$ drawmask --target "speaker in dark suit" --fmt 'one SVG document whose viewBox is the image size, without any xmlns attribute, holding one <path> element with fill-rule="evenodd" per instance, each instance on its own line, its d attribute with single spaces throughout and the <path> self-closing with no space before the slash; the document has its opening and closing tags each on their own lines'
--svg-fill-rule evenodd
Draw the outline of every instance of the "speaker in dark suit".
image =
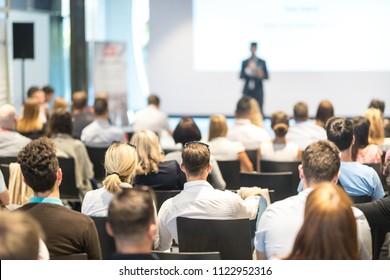
<svg viewBox="0 0 390 280">
<path fill-rule="evenodd" d="M 256 56 L 257 46 L 257 42 L 251 42 L 251 57 L 243 61 L 240 74 L 240 78 L 245 80 L 245 86 L 244 84 L 243 94 L 252 97 L 258 101 L 260 109 L 262 114 L 264 114 L 263 107 L 263 80 L 268 79 L 269 76 L 268 73 L 265 60 L 260 59 Z"/>
</svg>

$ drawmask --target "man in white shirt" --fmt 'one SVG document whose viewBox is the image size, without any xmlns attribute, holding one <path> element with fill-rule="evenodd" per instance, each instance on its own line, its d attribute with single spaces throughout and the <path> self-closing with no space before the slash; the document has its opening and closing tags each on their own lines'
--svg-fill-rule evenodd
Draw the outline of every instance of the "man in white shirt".
<svg viewBox="0 0 390 280">
<path fill-rule="evenodd" d="M 109 117 L 108 104 L 107 99 L 103 98 L 96 98 L 94 104 L 95 120 L 83 129 L 81 133 L 81 140 L 87 147 L 91 147 L 104 148 L 108 147 L 115 141 L 123 141 L 126 139 L 124 130 L 120 128 L 113 125 L 109 123 Z"/>
<path fill-rule="evenodd" d="M 172 131 L 170 128 L 168 121 L 168 115 L 160 110 L 160 98 L 156 95 L 150 95 L 147 100 L 148 106 L 141 110 L 136 113 L 133 125 L 133 130 L 136 131 L 147 129 L 159 134 L 159 136 L 164 129 L 172 136 Z"/>
<path fill-rule="evenodd" d="M 340 158 L 339 151 L 335 144 L 329 141 L 319 141 L 309 145 L 303 154 L 302 165 L 299 166 L 300 177 L 303 178 L 304 184 L 303 191 L 299 194 L 274 203 L 269 205 L 261 217 L 257 227 L 255 238 L 255 246 L 257 253 L 257 259 L 261 259 L 282 258 L 288 255 L 292 248 L 297 234 L 303 224 L 306 199 L 311 190 L 319 183 L 324 182 L 332 182 L 336 184 L 338 180 L 340 164 Z M 357 225 L 360 255 L 362 259 L 372 259 L 372 248 L 370 227 L 364 215 L 360 210 L 353 208 L 354 213 Z M 337 250 L 337 248 L 331 248 L 330 250 Z"/>
<path fill-rule="evenodd" d="M 259 193 L 258 189 L 254 189 L 246 192 L 242 192 L 242 197 L 230 191 L 223 191 L 214 189 L 206 180 L 208 175 L 211 170 L 210 159 L 210 152 L 207 144 L 199 142 L 191 142 L 186 144 L 182 152 L 183 163 L 181 164 L 181 168 L 186 175 L 187 180 L 181 193 L 163 203 L 158 214 L 158 224 L 160 239 L 160 245 L 159 250 L 165 250 L 169 249 L 172 243 L 172 239 L 178 241 L 176 217 L 186 217 L 202 219 L 215 219 L 246 218 L 253 219 L 256 217 L 259 200 L 255 194 Z"/>
<path fill-rule="evenodd" d="M 308 105 L 303 102 L 298 102 L 294 107 L 294 116 L 295 124 L 291 126 L 288 130 L 286 137 L 288 142 L 292 142 L 298 144 L 303 151 L 309 144 L 310 144 L 316 141 L 321 140 L 326 140 L 327 138 L 325 129 L 308 119 Z"/>
<path fill-rule="evenodd" d="M 261 143 L 271 141 L 270 137 L 264 128 L 253 125 L 250 120 L 251 118 L 251 112 L 250 97 L 244 95 L 238 102 L 236 108 L 235 116 L 235 120 L 233 126 L 229 128 L 227 138 L 233 141 L 240 141 L 244 146 L 246 150 L 254 150 L 259 148 Z"/>
</svg>

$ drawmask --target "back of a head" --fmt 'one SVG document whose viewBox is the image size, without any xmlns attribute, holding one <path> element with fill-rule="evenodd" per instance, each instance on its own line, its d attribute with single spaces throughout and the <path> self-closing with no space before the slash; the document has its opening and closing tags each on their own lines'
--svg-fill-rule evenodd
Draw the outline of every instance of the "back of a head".
<svg viewBox="0 0 390 280">
<path fill-rule="evenodd" d="M 209 130 L 209 138 L 208 140 L 210 141 L 215 138 L 220 137 L 225 137 L 227 134 L 227 130 L 228 130 L 226 121 L 226 117 L 222 115 L 215 115 L 210 117 Z"/>
<path fill-rule="evenodd" d="M 198 127 L 193 119 L 189 117 L 183 117 L 179 122 L 176 127 L 172 135 L 175 142 L 176 143 L 180 143 L 184 146 L 185 143 L 193 141 L 200 141 L 201 139 L 201 133 L 199 127 Z"/>
<path fill-rule="evenodd" d="M 279 137 L 283 137 L 287 134 L 289 125 L 289 117 L 285 112 L 279 111 L 272 114 L 270 119 L 271 121 L 271 126 L 275 134 L 275 136 Z"/>
<path fill-rule="evenodd" d="M 122 190 L 120 186 L 121 182 L 131 183 L 131 181 L 136 172 L 136 170 L 138 163 L 136 148 L 124 142 L 116 142 L 111 145 L 108 149 L 105 155 L 104 165 L 106 172 L 106 177 L 103 182 L 104 187 L 111 193 L 117 193 Z"/>
<path fill-rule="evenodd" d="M 333 106 L 331 102 L 327 100 L 322 100 L 324 101 L 321 101 L 317 109 L 315 120 L 316 119 L 321 125 L 325 126 L 327 122 L 330 118 L 334 116 L 334 110 Z"/>
<path fill-rule="evenodd" d="M 379 109 L 382 115 L 384 114 L 385 108 L 385 102 L 381 100 L 376 99 L 372 99 L 369 104 L 368 108 L 372 108 Z"/>
<path fill-rule="evenodd" d="M 343 117 L 333 117 L 328 120 L 326 127 L 326 131 L 328 140 L 336 144 L 336 145 L 340 151 L 344 151 L 348 149 L 352 145 L 354 133 L 353 122 Z"/>
<path fill-rule="evenodd" d="M 49 95 L 54 93 L 54 88 L 49 85 L 47 85 L 42 88 L 42 89 L 45 93 L 46 95 L 50 94 Z"/>
<path fill-rule="evenodd" d="M 147 99 L 148 105 L 152 105 L 159 106 L 160 104 L 160 100 L 158 96 L 156 95 L 149 95 Z"/>
<path fill-rule="evenodd" d="M 366 117 L 360 116 L 355 116 L 352 120 L 354 127 L 355 144 L 358 148 L 362 148 L 366 147 L 369 143 L 368 141 L 369 135 L 370 122 Z"/>
<path fill-rule="evenodd" d="M 296 121 L 306 121 L 308 118 L 308 107 L 307 103 L 303 102 L 299 102 L 295 104 L 293 109 L 294 115 L 295 122 Z"/>
<path fill-rule="evenodd" d="M 108 103 L 107 99 L 101 98 L 96 98 L 94 104 L 94 112 L 96 116 L 105 116 L 108 112 Z"/>
<path fill-rule="evenodd" d="M 58 110 L 61 109 L 65 109 L 65 110 L 67 109 L 67 105 L 68 105 L 66 100 L 65 99 L 61 97 L 56 97 L 58 98 L 55 98 L 52 111 Z"/>
<path fill-rule="evenodd" d="M 382 115 L 379 109 L 371 108 L 370 108 L 365 112 L 365 117 L 370 121 L 369 138 L 369 143 L 379 145 L 383 143 L 385 137 L 384 136 L 384 127 L 383 122 Z"/>
<path fill-rule="evenodd" d="M 0 106 L 0 127 L 4 129 L 8 129 L 13 130 L 15 129 L 15 124 L 16 114 L 15 107 L 9 104 L 4 104 Z"/>
<path fill-rule="evenodd" d="M 36 220 L 26 212 L 0 212 L 0 260 L 38 260 L 40 238 L 43 238 L 43 230 Z"/>
<path fill-rule="evenodd" d="M 57 179 L 57 171 L 59 167 L 53 142 L 49 139 L 45 137 L 42 137 L 32 141 L 21 150 L 18 155 L 18 159 L 24 179 L 27 185 L 33 189 L 35 193 L 40 192 L 44 192 L 52 189 Z"/>
<path fill-rule="evenodd" d="M 137 131 L 132 137 L 130 143 L 137 147 L 138 161 L 137 174 L 147 174 L 153 172 L 158 172 L 158 163 L 163 162 L 164 158 L 157 134 L 151 131 L 152 130 L 146 130 Z"/>
<path fill-rule="evenodd" d="M 32 86 L 28 89 L 27 93 L 27 97 L 30 98 L 32 98 L 35 92 L 36 93 L 38 91 L 40 91 L 40 88 L 36 86 Z"/>
<path fill-rule="evenodd" d="M 305 179 L 309 185 L 309 186 L 315 183 L 327 182 L 331 182 L 335 177 L 338 173 L 340 166 L 340 156 L 339 151 L 335 144 L 329 141 L 325 140 L 321 140 L 313 143 L 308 146 L 305 150 L 302 157 L 302 166 Z"/>
<path fill-rule="evenodd" d="M 72 96 L 72 108 L 75 109 L 80 110 L 84 109 L 87 105 L 87 95 L 85 91 L 76 91 L 78 92 L 74 92 Z"/>
<path fill-rule="evenodd" d="M 182 156 L 183 164 L 188 174 L 194 176 L 201 174 L 204 170 L 208 168 L 210 161 L 210 151 L 208 145 L 200 142 L 190 142 L 186 143 L 182 151 Z"/>
<path fill-rule="evenodd" d="M 328 183 L 323 183 L 316 186 L 312 192 L 308 195 L 305 208 L 304 222 L 298 234 L 291 254 L 289 259 L 316 260 L 355 260 L 359 259 L 358 242 L 356 221 L 352 209 L 352 201 L 341 187 Z"/>
<path fill-rule="evenodd" d="M 245 95 L 241 97 L 237 103 L 235 113 L 236 118 L 250 118 L 251 112 L 251 97 Z"/>
<path fill-rule="evenodd" d="M 72 116 L 70 112 L 69 112 L 64 109 L 60 109 L 53 112 L 50 117 L 47 131 L 46 136 L 50 137 L 56 134 L 61 133 L 71 135 L 73 130 Z"/>
<path fill-rule="evenodd" d="M 27 98 L 24 104 L 23 111 L 23 115 L 22 117 L 23 119 L 32 120 L 39 118 L 39 114 L 40 108 L 39 103 L 36 99 L 32 98 Z"/>
<path fill-rule="evenodd" d="M 112 229 L 115 238 L 119 238 L 129 240 L 136 242 L 143 239 L 150 225 L 155 223 L 154 216 L 153 193 L 151 190 L 148 191 L 131 188 L 126 188 L 121 192 L 114 196 L 109 205 L 108 212 L 108 221 Z"/>
</svg>

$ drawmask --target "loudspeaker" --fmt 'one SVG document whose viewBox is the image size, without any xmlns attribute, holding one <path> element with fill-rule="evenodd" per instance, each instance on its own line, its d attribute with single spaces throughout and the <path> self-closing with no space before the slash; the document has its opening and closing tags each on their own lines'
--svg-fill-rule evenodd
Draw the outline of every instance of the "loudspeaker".
<svg viewBox="0 0 390 280">
<path fill-rule="evenodd" d="M 13 55 L 14 59 L 34 59 L 34 23 L 13 23 Z"/>
</svg>

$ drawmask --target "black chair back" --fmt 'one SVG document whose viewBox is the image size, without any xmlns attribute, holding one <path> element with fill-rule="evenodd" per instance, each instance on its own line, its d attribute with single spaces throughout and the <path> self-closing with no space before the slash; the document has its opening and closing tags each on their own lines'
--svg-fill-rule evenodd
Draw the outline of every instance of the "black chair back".
<svg viewBox="0 0 390 280">
<path fill-rule="evenodd" d="M 80 253 L 78 254 L 73 254 L 69 255 L 57 256 L 50 257 L 50 260 L 88 260 L 88 255 L 85 253 Z"/>
<path fill-rule="evenodd" d="M 245 152 L 247 153 L 248 157 L 253 165 L 254 170 L 257 170 L 258 162 L 258 149 L 254 149 L 256 150 L 246 150 Z"/>
<path fill-rule="evenodd" d="M 156 198 L 156 208 L 157 212 L 158 212 L 162 205 L 166 200 L 175 196 L 181 192 L 181 190 L 156 190 L 154 191 Z"/>
<path fill-rule="evenodd" d="M 240 161 L 238 160 L 233 160 L 231 161 L 217 161 L 219 168 L 226 183 L 226 188 L 229 189 L 239 189 L 239 181 L 240 165 Z"/>
<path fill-rule="evenodd" d="M 270 191 L 270 197 L 271 203 L 277 201 L 282 200 L 286 198 L 297 194 L 297 190 L 296 186 L 293 186 L 292 179 L 292 172 L 275 172 L 271 173 L 239 173 L 240 186 L 252 187 L 255 186 L 263 188 L 268 188 Z"/>
<path fill-rule="evenodd" d="M 221 260 L 221 257 L 219 252 L 186 252 L 182 253 L 182 252 L 175 253 L 158 251 L 152 251 L 152 253 L 157 255 L 158 256 L 160 260 Z"/>
<path fill-rule="evenodd" d="M 62 180 L 60 187 L 60 195 L 61 199 L 68 201 L 75 202 L 81 202 L 79 189 L 77 187 L 75 173 L 75 162 L 73 158 L 68 158 L 58 157 L 59 165 L 62 170 L 63 175 Z"/>
<path fill-rule="evenodd" d="M 10 175 L 9 167 L 10 163 L 16 163 L 17 161 L 17 157 L 0 157 L 0 169 L 4 177 L 5 182 L 7 187 L 8 187 L 9 183 L 9 179 Z"/>
<path fill-rule="evenodd" d="M 177 217 L 177 223 L 179 250 L 181 252 L 206 252 L 215 251 L 220 252 L 222 260 L 237 260 L 241 259 L 248 260 L 252 259 L 250 224 L 249 219 L 209 220 L 211 219 L 194 219 L 182 217 Z"/>
<path fill-rule="evenodd" d="M 101 249 L 102 257 L 103 260 L 109 260 L 112 254 L 115 253 L 116 247 L 115 249 L 115 244 L 114 240 L 111 236 L 110 237 L 106 231 L 106 225 L 107 217 L 100 217 L 90 216 L 93 220 L 95 224 L 98 234 Z"/>
<path fill-rule="evenodd" d="M 101 148 L 87 147 L 87 151 L 90 159 L 93 165 L 94 173 L 94 177 L 98 183 L 101 183 L 105 177 L 105 173 L 104 162 L 105 154 L 108 148 Z"/>
<path fill-rule="evenodd" d="M 350 196 L 351 200 L 352 198 L 353 203 L 363 203 L 370 202 L 372 201 L 372 197 L 370 196 Z"/>
<path fill-rule="evenodd" d="M 301 164 L 301 161 L 285 162 L 281 162 L 271 161 L 261 160 L 260 163 L 260 172 L 292 172 L 293 180 L 293 185 L 297 188 L 300 182 L 298 166 Z"/>
<path fill-rule="evenodd" d="M 388 191 L 386 189 L 387 184 L 386 179 L 387 178 L 383 175 L 382 170 L 382 163 L 366 163 L 365 165 L 372 167 L 375 170 L 379 177 L 381 181 L 384 191 Z"/>
</svg>

